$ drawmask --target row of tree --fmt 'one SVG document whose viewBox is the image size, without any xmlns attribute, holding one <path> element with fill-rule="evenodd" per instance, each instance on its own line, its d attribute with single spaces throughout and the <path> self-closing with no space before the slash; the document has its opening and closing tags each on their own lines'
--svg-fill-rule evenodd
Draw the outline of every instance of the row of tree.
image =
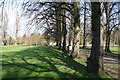
<svg viewBox="0 0 120 80">
<path fill-rule="evenodd" d="M 80 43 L 80 35 L 81 23 L 80 18 L 82 10 L 84 10 L 84 18 L 83 37 L 83 48 L 85 47 L 86 43 L 86 39 L 87 33 L 86 35 L 86 30 L 87 18 L 89 21 L 87 22 L 91 22 L 91 24 L 90 28 L 91 28 L 90 33 L 92 37 L 91 42 L 92 43 L 91 54 L 87 62 L 87 67 L 88 71 L 96 73 L 98 73 L 100 65 L 99 60 L 100 59 L 102 59 L 102 54 L 99 53 L 103 53 L 103 48 L 105 44 L 105 51 L 107 52 L 111 52 L 110 49 L 110 40 L 111 34 L 113 30 L 118 30 L 119 32 L 119 26 L 118 28 L 119 22 L 119 15 L 120 11 L 118 7 L 119 3 L 117 2 L 103 2 L 87 3 L 85 2 L 83 7 L 80 7 L 80 3 L 78 2 L 59 2 L 61 3 L 53 2 L 52 3 L 48 2 L 42 3 L 38 1 L 37 1 L 32 5 L 31 3 L 27 3 L 28 6 L 26 8 L 26 3 L 25 5 L 26 13 L 30 12 L 30 15 L 37 13 L 33 19 L 32 18 L 32 22 L 36 23 L 40 24 L 39 23 L 43 21 L 44 22 L 47 24 L 47 28 L 45 25 L 46 31 L 46 32 L 50 34 L 51 36 L 55 38 L 56 44 L 57 42 L 56 46 L 58 46 L 58 49 L 61 49 L 66 52 L 67 51 L 72 47 L 70 54 L 70 57 L 79 57 Z M 42 16 L 42 17 L 39 16 L 43 15 Z M 33 7 L 30 7 L 31 6 Z M 101 55 L 101 58 L 100 57 Z"/>
<path fill-rule="evenodd" d="M 101 56 L 101 58 L 102 60 L 101 53 L 103 53 L 104 44 L 105 46 L 105 50 L 106 52 L 110 52 L 110 46 L 111 34 L 116 34 L 116 35 L 112 35 L 117 39 L 115 39 L 116 41 L 113 40 L 113 42 L 117 42 L 117 44 L 120 44 L 119 38 L 118 38 L 120 35 L 117 35 L 117 33 L 119 33 L 120 30 L 118 26 L 119 26 L 119 17 L 120 9 L 118 8 L 119 2 L 99 2 L 99 0 L 96 1 L 98 2 L 86 2 L 82 3 L 76 2 L 39 2 L 39 0 L 35 0 L 37 1 L 27 1 L 23 2 L 23 5 L 22 5 L 24 17 L 28 18 L 29 20 L 28 24 L 27 25 L 37 26 L 36 29 L 37 30 L 39 26 L 39 30 L 40 29 L 44 28 L 45 32 L 44 34 L 45 36 L 46 41 L 49 43 L 50 40 L 52 40 L 56 42 L 56 47 L 57 45 L 59 50 L 60 49 L 64 51 L 65 52 L 69 52 L 70 57 L 79 57 L 80 51 L 80 41 L 82 37 L 83 41 L 83 48 L 87 47 L 86 46 L 86 40 L 88 36 L 91 40 L 92 47 L 91 48 L 91 54 L 87 62 L 87 67 L 88 71 L 96 73 L 98 73 L 99 67 L 101 66 L 99 60 Z M 19 19 L 17 16 L 16 21 L 16 28 L 15 32 L 16 36 L 16 42 L 18 41 Z M 3 38 L 6 38 L 6 34 L 5 29 L 4 28 L 3 33 L 5 33 Z M 4 21 L 6 19 L 2 17 L 2 19 L 1 21 L 6 24 Z M 31 40 L 29 43 L 33 42 L 32 38 L 31 38 L 26 41 Z M 6 25 L 3 25 L 1 26 L 5 28 Z M 83 36 L 81 37 L 81 32 Z M 6 40 L 3 40 L 3 44 L 4 42 Z M 31 34 L 30 38 L 32 36 Z M 39 38 L 40 40 L 42 39 L 40 38 Z"/>
</svg>

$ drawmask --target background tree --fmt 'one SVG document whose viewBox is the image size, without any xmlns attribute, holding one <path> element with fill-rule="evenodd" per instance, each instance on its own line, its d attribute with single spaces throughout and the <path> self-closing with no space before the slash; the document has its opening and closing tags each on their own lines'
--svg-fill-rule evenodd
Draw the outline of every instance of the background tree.
<svg viewBox="0 0 120 80">
<path fill-rule="evenodd" d="M 15 26 L 15 36 L 16 40 L 15 44 L 17 45 L 18 41 L 18 35 L 20 24 L 20 17 L 17 11 L 16 15 L 16 19 Z"/>
<path fill-rule="evenodd" d="M 2 40 L 4 45 L 7 45 L 7 33 L 8 21 L 8 16 L 6 12 L 4 10 L 0 18 L 1 20 L 0 24 L 0 28 L 2 32 Z"/>
<path fill-rule="evenodd" d="M 118 17 L 119 12 L 120 14 L 120 9 L 116 9 L 116 5 L 118 5 L 118 2 L 113 2 L 115 3 L 111 2 L 112 3 L 105 2 L 104 4 L 105 8 L 106 20 L 106 39 L 105 50 L 106 52 L 110 52 L 111 54 L 110 47 L 110 36 L 113 29 L 114 28 L 118 25 L 119 25 L 119 24 L 117 20 L 119 20 Z M 115 24 L 115 22 L 116 22 L 116 23 Z"/>
</svg>

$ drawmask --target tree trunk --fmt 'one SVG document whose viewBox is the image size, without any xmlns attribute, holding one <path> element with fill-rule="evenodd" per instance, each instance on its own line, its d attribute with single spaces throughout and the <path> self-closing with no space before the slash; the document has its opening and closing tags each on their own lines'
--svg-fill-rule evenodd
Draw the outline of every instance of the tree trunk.
<svg viewBox="0 0 120 80">
<path fill-rule="evenodd" d="M 59 38 L 58 49 L 61 49 L 62 39 L 62 28 L 61 30 L 62 25 L 61 27 L 62 23 L 61 21 L 59 23 L 58 32 L 59 32 L 58 36 Z M 59 20 L 62 20 L 61 19 L 61 15 L 60 17 L 59 15 Z M 61 12 L 60 11 L 60 13 L 61 13 Z"/>
<path fill-rule="evenodd" d="M 79 7 L 79 3 L 78 2 L 74 2 L 74 8 L 73 13 L 74 11 L 74 17 L 73 22 L 74 20 L 73 27 L 73 34 L 74 32 L 73 36 L 73 40 L 72 49 L 70 57 L 79 57 L 80 49 L 80 20 Z"/>
<path fill-rule="evenodd" d="M 59 44 L 59 39 L 58 36 L 59 38 L 58 33 L 59 35 L 58 31 L 59 33 L 58 28 L 58 17 L 59 19 L 57 8 L 55 8 L 56 14 L 56 33 L 55 37 L 56 45 L 57 47 Z M 56 5 L 58 5 L 57 3 Z"/>
<path fill-rule="evenodd" d="M 84 2 L 85 9 L 84 10 L 84 25 L 83 32 L 84 30 L 83 37 L 83 47 L 81 48 L 85 48 L 86 46 L 86 2 Z"/>
<path fill-rule="evenodd" d="M 58 46 L 58 49 L 61 49 L 61 44 L 62 40 L 61 42 L 62 38 L 62 35 L 61 32 L 62 34 L 61 29 L 61 20 L 60 22 L 61 18 L 61 15 L 60 17 L 61 11 L 59 10 L 60 6 L 59 5 L 61 4 L 57 3 L 56 2 L 56 6 L 57 6 L 55 10 L 56 10 L 56 46 Z"/>
<path fill-rule="evenodd" d="M 110 48 L 110 35 L 108 35 L 106 39 L 106 41 L 105 52 L 107 52 L 111 53 Z"/>
<path fill-rule="evenodd" d="M 100 70 L 101 74 L 104 74 L 105 73 L 104 68 L 104 64 L 103 60 L 104 54 L 104 37 L 103 39 L 104 35 L 104 19 L 103 12 L 104 14 L 103 2 L 100 3 L 101 17 L 101 22 L 100 20 L 101 24 L 101 27 L 100 25 L 101 30 L 100 41 L 101 42 L 100 47 L 100 52 L 101 52 L 99 61 L 100 65 Z"/>
<path fill-rule="evenodd" d="M 62 17 L 63 21 L 63 43 L 62 50 L 65 51 L 66 51 L 66 37 L 67 33 L 66 24 L 66 16 L 65 18 L 66 14 L 66 11 L 64 9 L 63 14 L 65 16 Z M 65 5 L 64 6 L 65 8 Z"/>
<path fill-rule="evenodd" d="M 92 10 L 92 45 L 90 57 L 87 59 L 87 70 L 88 72 L 92 72 L 96 74 L 98 74 L 99 69 L 99 65 L 100 51 L 100 5 L 99 1 L 97 2 L 91 2 Z"/>
<path fill-rule="evenodd" d="M 73 32 L 73 28 L 72 30 L 73 24 L 73 19 L 71 15 L 70 23 L 71 22 L 69 30 L 69 34 L 68 47 L 68 53 L 72 54 L 71 53 L 70 47 L 72 46 L 72 44 Z"/>
<path fill-rule="evenodd" d="M 109 9 L 110 11 L 108 2 L 106 2 L 104 3 L 105 7 L 106 19 L 107 20 L 106 29 L 106 40 L 105 51 L 111 53 L 110 49 L 109 45 L 110 47 L 110 15 L 109 11 L 110 13 Z"/>
</svg>

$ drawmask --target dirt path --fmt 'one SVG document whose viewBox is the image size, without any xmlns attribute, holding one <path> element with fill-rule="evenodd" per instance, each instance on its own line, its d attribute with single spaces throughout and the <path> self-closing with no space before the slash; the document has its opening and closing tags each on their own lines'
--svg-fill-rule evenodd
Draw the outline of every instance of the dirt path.
<svg viewBox="0 0 120 80">
<path fill-rule="evenodd" d="M 113 78 L 118 78 L 118 66 L 120 65 L 118 65 L 120 62 L 120 61 L 119 61 L 117 56 L 115 57 L 114 57 L 110 55 L 104 55 L 103 59 L 104 63 L 104 68 L 106 73 Z M 90 56 L 90 54 L 91 50 L 84 49 L 80 49 L 80 53 L 86 56 L 86 57 Z"/>
</svg>

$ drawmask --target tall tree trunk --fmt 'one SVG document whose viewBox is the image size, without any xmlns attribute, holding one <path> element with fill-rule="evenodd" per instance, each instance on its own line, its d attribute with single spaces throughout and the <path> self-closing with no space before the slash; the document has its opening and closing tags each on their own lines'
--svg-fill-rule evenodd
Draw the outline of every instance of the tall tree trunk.
<svg viewBox="0 0 120 80">
<path fill-rule="evenodd" d="M 62 27 L 61 16 L 59 15 L 59 17 L 58 21 L 59 19 L 58 24 L 58 34 L 59 32 L 58 36 L 59 38 L 58 49 L 61 49 L 62 47 Z M 60 15 L 61 14 L 61 10 L 60 9 L 59 13 Z"/>
<path fill-rule="evenodd" d="M 108 2 L 106 2 L 104 3 L 105 7 L 106 19 L 107 22 L 106 27 L 106 40 L 105 51 L 107 52 L 111 52 L 110 50 L 110 46 L 109 48 L 110 44 L 110 15 L 109 11 L 110 13 L 109 9 L 110 11 Z"/>
<path fill-rule="evenodd" d="M 65 51 L 66 51 L 66 37 L 67 33 L 66 24 L 66 16 L 65 18 L 66 14 L 66 10 L 63 10 L 63 18 L 62 16 L 63 22 L 63 43 L 62 50 Z M 63 5 L 64 7 L 66 6 L 64 5 Z"/>
<path fill-rule="evenodd" d="M 84 10 L 84 25 L 83 32 L 84 30 L 83 35 L 83 48 L 87 47 L 86 46 L 86 2 L 84 2 L 85 9 Z"/>
<path fill-rule="evenodd" d="M 73 28 L 72 30 L 73 24 L 73 19 L 71 15 L 70 23 L 71 22 L 69 30 L 69 34 L 68 47 L 68 53 L 72 54 L 71 53 L 71 48 L 69 47 L 72 47 L 72 43 L 73 33 Z"/>
<path fill-rule="evenodd" d="M 15 35 L 16 41 L 15 45 L 17 45 L 18 41 L 18 34 L 19 26 L 20 18 L 18 12 L 16 13 L 16 17 L 15 30 Z"/>
<path fill-rule="evenodd" d="M 103 75 L 104 71 L 104 64 L 103 60 L 104 52 L 104 16 L 103 15 L 104 11 L 103 2 L 100 3 L 101 17 L 101 21 L 100 19 L 101 24 L 100 29 L 101 29 L 100 42 L 101 42 L 100 45 L 100 53 L 101 51 L 100 58 L 99 62 L 100 64 L 100 69 L 102 70 L 100 70 L 102 73 Z"/>
<path fill-rule="evenodd" d="M 61 16 L 60 18 L 61 11 L 59 11 L 60 5 L 59 7 L 59 3 L 56 3 L 56 9 L 55 7 L 56 15 L 56 37 L 55 35 L 56 39 L 55 37 L 56 41 L 56 46 L 60 47 L 59 48 L 60 50 L 61 46 L 61 20 L 60 22 Z"/>
<path fill-rule="evenodd" d="M 98 74 L 99 69 L 99 65 L 100 51 L 100 5 L 99 0 L 96 0 L 99 2 L 91 2 L 92 10 L 92 47 L 90 56 L 87 60 L 87 68 L 88 72 L 92 72 L 96 74 Z"/>
<path fill-rule="evenodd" d="M 72 49 L 70 57 L 79 57 L 80 49 L 80 19 L 79 6 L 79 2 L 75 2 L 73 3 L 74 5 L 73 13 L 74 11 L 73 15 L 74 13 L 74 17 L 73 22 L 74 20 L 73 27 L 73 34 L 74 32 L 73 36 L 73 40 Z"/>
</svg>

